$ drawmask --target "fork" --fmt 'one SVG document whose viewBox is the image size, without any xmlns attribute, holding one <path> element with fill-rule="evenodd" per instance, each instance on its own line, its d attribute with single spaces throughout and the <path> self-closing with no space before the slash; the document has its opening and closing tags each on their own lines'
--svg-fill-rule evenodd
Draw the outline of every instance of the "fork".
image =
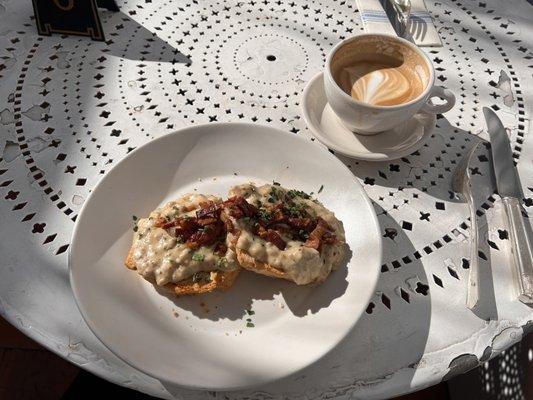
<svg viewBox="0 0 533 400">
<path fill-rule="evenodd" d="M 467 298 L 466 305 L 471 311 L 476 307 L 479 301 L 479 280 L 478 239 L 478 232 L 476 214 L 476 210 L 470 182 L 472 176 L 469 167 L 471 159 L 480 141 L 478 142 L 472 146 L 468 152 L 455 169 L 452 179 L 452 189 L 456 195 L 465 199 L 469 206 L 471 227 L 470 225 L 470 265 L 467 289 Z"/>
<path fill-rule="evenodd" d="M 391 0 L 391 4 L 396 14 L 400 27 L 399 36 L 408 39 L 408 35 L 410 22 L 411 6 L 411 0 Z"/>
</svg>

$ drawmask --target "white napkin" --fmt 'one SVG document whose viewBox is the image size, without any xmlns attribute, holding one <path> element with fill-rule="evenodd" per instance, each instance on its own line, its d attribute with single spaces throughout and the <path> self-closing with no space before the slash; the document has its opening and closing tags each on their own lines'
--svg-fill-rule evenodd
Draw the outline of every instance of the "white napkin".
<svg viewBox="0 0 533 400">
<path fill-rule="evenodd" d="M 411 0 L 411 10 L 410 21 L 408 29 L 408 32 L 416 45 L 423 46 L 442 47 L 442 43 L 439 35 L 432 18 L 427 9 L 424 0 Z"/>
<path fill-rule="evenodd" d="M 397 35 L 384 9 L 379 0 L 356 0 L 357 6 L 363 23 L 364 31 L 368 33 L 382 33 L 384 34 Z"/>
<path fill-rule="evenodd" d="M 419 46 L 426 46 L 441 47 L 442 43 L 436 28 L 433 23 L 433 20 L 426 7 L 424 0 L 411 0 L 411 12 L 409 25 L 407 35 L 413 42 Z M 372 33 L 382 33 L 396 35 L 396 32 L 380 0 L 356 0 L 363 24 L 365 32 Z M 390 3 L 391 0 L 382 0 L 391 15 L 393 8 Z M 394 21 L 395 25 L 398 22 Z"/>
</svg>

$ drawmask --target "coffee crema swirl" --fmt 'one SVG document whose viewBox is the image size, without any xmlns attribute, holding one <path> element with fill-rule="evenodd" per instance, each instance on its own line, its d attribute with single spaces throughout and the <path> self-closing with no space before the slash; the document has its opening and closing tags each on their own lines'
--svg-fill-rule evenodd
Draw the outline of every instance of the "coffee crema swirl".
<svg viewBox="0 0 533 400">
<path fill-rule="evenodd" d="M 354 99 L 368 104 L 382 106 L 392 106 L 408 102 L 418 97 L 424 89 L 422 81 L 416 71 L 410 70 L 394 65 L 360 61 L 350 66 L 344 67 L 341 71 L 339 78 L 339 83 L 342 89 Z"/>
</svg>

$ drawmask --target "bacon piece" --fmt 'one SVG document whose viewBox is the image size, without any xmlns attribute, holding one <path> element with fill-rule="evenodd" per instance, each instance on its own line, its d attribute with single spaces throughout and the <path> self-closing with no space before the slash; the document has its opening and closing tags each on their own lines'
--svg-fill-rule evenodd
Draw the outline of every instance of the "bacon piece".
<svg viewBox="0 0 533 400">
<path fill-rule="evenodd" d="M 262 237 L 262 235 L 266 234 L 266 228 L 263 226 L 259 224 L 252 226 L 252 230 L 255 235 Z"/>
<path fill-rule="evenodd" d="M 221 257 L 225 255 L 227 251 L 227 247 L 225 243 L 223 242 L 219 242 L 215 247 L 215 253 Z"/>
<path fill-rule="evenodd" d="M 222 204 L 213 202 L 214 201 L 209 201 L 200 203 L 200 208 L 196 213 L 196 217 L 200 219 L 201 218 L 209 217 L 212 218 L 218 218 L 220 214 L 220 211 L 222 207 Z"/>
<path fill-rule="evenodd" d="M 158 218 L 155 222 L 155 226 L 165 229 L 172 235 L 176 237 L 188 247 L 192 249 L 196 249 L 202 246 L 208 246 L 215 245 L 215 251 L 223 256 L 227 250 L 224 240 L 226 231 L 234 232 L 235 230 L 231 221 L 221 203 L 216 203 L 212 201 L 200 203 L 200 208 L 196 212 L 196 217 L 177 217 L 170 221 L 163 218 Z M 247 213 L 250 210 L 245 206 L 241 205 L 239 199 L 237 209 L 243 208 Z"/>
<path fill-rule="evenodd" d="M 197 243 L 199 242 L 187 240 L 185 243 L 185 244 L 189 249 L 194 250 L 198 249 L 201 246 Z"/>
<path fill-rule="evenodd" d="M 276 223 L 268 226 L 269 228 L 279 232 L 286 233 L 290 235 L 292 234 L 292 232 L 291 227 L 284 223 Z"/>
<path fill-rule="evenodd" d="M 226 209 L 223 209 L 220 215 L 221 220 L 224 224 L 226 231 L 233 233 L 235 232 L 235 228 L 232 221 L 228 215 L 226 211 Z"/>
<path fill-rule="evenodd" d="M 180 217 L 173 220 L 163 224 L 161 227 L 164 229 L 168 229 L 174 227 L 179 227 L 180 229 L 187 230 L 192 230 L 197 229 L 197 224 L 195 218 L 182 218 Z"/>
<path fill-rule="evenodd" d="M 303 245 L 307 247 L 313 248 L 320 251 L 321 246 L 322 242 L 327 243 L 332 243 L 332 240 L 335 240 L 335 234 L 331 230 L 331 228 L 325 220 L 319 217 L 317 219 L 317 225 L 309 235 L 309 239 Z"/>
<path fill-rule="evenodd" d="M 202 230 L 200 230 L 192 234 L 187 240 L 185 244 L 191 249 L 195 249 L 201 246 L 208 246 L 216 242 L 221 234 L 223 233 L 223 224 L 214 224 L 212 225 L 208 225 Z"/>
<path fill-rule="evenodd" d="M 312 220 L 311 218 L 288 218 L 287 221 L 288 225 L 298 230 L 302 230 L 306 232 L 310 232 L 313 231 L 316 226 L 317 222 Z"/>
<path fill-rule="evenodd" d="M 272 229 L 266 229 L 260 226 L 258 229 L 258 235 L 264 240 L 273 244 L 281 250 L 284 250 L 286 247 L 286 243 L 283 239 L 279 234 L 278 232 Z"/>
<path fill-rule="evenodd" d="M 242 210 L 245 216 L 250 217 L 257 215 L 259 211 L 257 207 L 247 202 L 244 198 L 240 197 L 239 202 L 239 206 Z"/>
<path fill-rule="evenodd" d="M 306 247 L 312 248 L 316 250 L 319 250 L 321 244 L 320 239 L 321 238 L 308 238 L 304 244 L 305 248 Z"/>
<path fill-rule="evenodd" d="M 198 225 L 203 226 L 204 226 L 217 223 L 218 219 L 213 217 L 206 217 L 202 218 L 197 218 L 196 222 L 197 222 Z"/>
<path fill-rule="evenodd" d="M 197 223 L 195 218 L 177 218 L 173 220 L 160 225 L 161 228 L 166 229 L 172 236 L 179 237 L 183 240 L 187 240 L 199 227 Z"/>
<path fill-rule="evenodd" d="M 286 206 L 281 201 L 268 207 L 268 218 L 263 218 L 255 205 L 249 203 L 241 196 L 234 196 L 224 202 L 220 218 L 224 224 L 224 228 L 229 232 L 236 233 L 235 228 L 230 217 L 237 219 L 248 217 L 253 217 L 257 218 L 258 223 L 252 226 L 252 232 L 256 235 L 278 247 L 279 249 L 284 250 L 287 244 L 280 234 L 281 231 L 293 238 L 308 238 L 303 245 L 320 250 L 323 243 L 328 244 L 333 244 L 336 240 L 335 234 L 326 221 L 321 218 L 297 217 L 289 217 L 286 213 Z"/>
<path fill-rule="evenodd" d="M 229 232 L 234 232 L 235 230 L 234 226 L 231 220 L 227 219 L 225 220 L 224 221 L 225 229 Z"/>
<path fill-rule="evenodd" d="M 265 213 L 261 213 L 259 210 L 257 215 L 259 224 L 264 227 L 271 227 L 284 222 L 286 218 L 284 214 L 284 207 L 282 203 L 276 203 L 278 204 L 267 206 L 265 207 L 266 211 Z"/>
<path fill-rule="evenodd" d="M 281 203 L 279 203 L 272 207 L 271 213 L 271 217 L 269 221 L 270 224 L 281 222 L 285 220 L 285 216 L 283 212 L 285 206 Z"/>
<path fill-rule="evenodd" d="M 286 243 L 279 234 L 278 232 L 272 229 L 268 229 L 266 239 L 267 241 L 272 243 L 281 250 L 284 250 L 286 247 Z"/>
<path fill-rule="evenodd" d="M 234 196 L 224 202 L 224 206 L 228 209 L 228 214 L 237 219 L 245 217 L 250 217 L 254 216 L 258 214 L 258 209 L 253 205 L 249 203 L 241 196 Z"/>
</svg>

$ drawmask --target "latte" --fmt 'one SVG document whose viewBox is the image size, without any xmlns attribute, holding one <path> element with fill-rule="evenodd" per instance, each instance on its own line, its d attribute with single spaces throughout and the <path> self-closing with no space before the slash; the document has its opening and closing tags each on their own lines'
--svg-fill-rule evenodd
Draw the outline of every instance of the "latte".
<svg viewBox="0 0 533 400">
<path fill-rule="evenodd" d="M 364 61 L 358 62 L 350 66 L 343 68 L 338 79 L 340 87 L 354 99 L 363 102 L 374 105 L 385 106 L 397 105 L 408 102 L 418 97 L 424 91 L 424 85 L 419 75 L 403 63 L 395 61 L 388 63 L 382 61 L 380 63 Z"/>
<path fill-rule="evenodd" d="M 435 70 L 429 57 L 413 43 L 395 36 L 384 34 L 360 34 L 346 39 L 334 46 L 327 57 L 323 76 L 324 90 L 328 104 L 344 127 L 358 135 L 372 135 L 392 130 L 406 123 L 418 113 L 433 114 L 441 114 L 450 110 L 455 105 L 455 97 L 452 92 L 443 87 L 435 85 Z M 440 98 L 441 102 L 434 104 L 431 98 Z"/>
<path fill-rule="evenodd" d="M 429 71 L 426 63 L 419 54 L 401 43 L 383 38 L 384 39 L 359 43 L 349 44 L 337 53 L 332 62 L 333 77 L 340 88 L 357 101 L 376 106 L 395 106 L 407 103 L 419 97 L 425 90 L 428 83 Z"/>
</svg>

